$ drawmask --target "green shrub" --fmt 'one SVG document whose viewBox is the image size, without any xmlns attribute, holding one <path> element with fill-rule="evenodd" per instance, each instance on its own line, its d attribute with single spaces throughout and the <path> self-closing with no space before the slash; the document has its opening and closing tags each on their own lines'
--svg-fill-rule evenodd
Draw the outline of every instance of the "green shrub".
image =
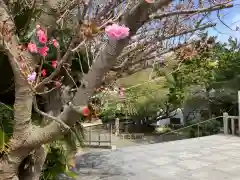
<svg viewBox="0 0 240 180">
<path fill-rule="evenodd" d="M 217 120 L 213 120 L 211 121 L 207 121 L 209 122 L 202 123 L 198 125 L 195 125 L 189 128 L 188 127 L 187 133 L 187 137 L 191 138 L 205 136 L 213 135 L 219 133 L 221 125 L 221 123 Z M 195 121 L 194 124 L 196 123 Z"/>
</svg>

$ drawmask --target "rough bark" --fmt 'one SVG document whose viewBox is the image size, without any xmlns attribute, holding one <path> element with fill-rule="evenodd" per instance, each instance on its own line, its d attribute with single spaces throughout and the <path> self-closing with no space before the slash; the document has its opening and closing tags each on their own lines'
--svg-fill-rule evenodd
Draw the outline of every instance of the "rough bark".
<svg viewBox="0 0 240 180">
<path fill-rule="evenodd" d="M 37 0 L 36 2 L 36 6 L 37 6 L 43 10 L 39 19 L 37 20 L 40 25 L 48 29 L 48 33 L 51 33 L 55 28 L 56 30 L 57 25 L 56 21 L 58 16 L 57 17 L 58 4 L 63 0 L 52 0 L 44 1 L 44 3 L 42 3 L 42 0 Z"/>
<path fill-rule="evenodd" d="M 0 180 L 18 180 L 19 167 L 23 160 L 28 156 L 31 151 L 29 148 L 19 148 L 16 150 L 12 150 L 5 154 L 0 158 Z"/>
<path fill-rule="evenodd" d="M 15 121 L 14 126 L 14 132 L 13 137 L 19 139 L 23 138 L 26 134 L 25 133 L 31 131 L 31 119 L 32 103 L 32 99 L 33 95 L 32 90 L 27 80 L 23 75 L 22 71 L 20 68 L 20 64 L 22 60 L 31 71 L 34 67 L 35 62 L 34 62 L 33 58 L 29 53 L 25 52 L 21 52 L 18 48 L 19 43 L 18 42 L 16 36 L 13 35 L 14 25 L 10 17 L 6 11 L 6 7 L 2 0 L 0 3 L 0 18 L 1 22 L 5 22 L 5 25 L 1 25 L 5 32 L 0 34 L 0 38 L 2 42 L 1 46 L 2 45 L 7 55 L 14 74 L 15 89 L 14 118 Z"/>
<path fill-rule="evenodd" d="M 41 174 L 42 167 L 44 164 L 47 153 L 45 151 L 43 146 L 40 147 L 35 149 L 31 155 L 29 156 L 28 156 L 30 161 L 29 164 L 29 166 L 25 169 L 20 169 L 26 164 L 22 164 L 22 165 L 19 169 L 19 180 L 39 180 L 39 178 Z M 24 171 L 21 171 L 22 170 Z"/>
<path fill-rule="evenodd" d="M 44 111 L 50 115 L 55 117 L 59 115 L 61 112 L 62 105 L 61 98 L 60 89 L 56 89 L 43 96 L 44 102 Z M 50 122 L 47 117 L 44 116 L 43 119 L 42 125 L 45 125 L 49 123 Z"/>
<path fill-rule="evenodd" d="M 2 0 L 0 2 L 0 18 L 1 22 L 5 22 L 4 27 L 2 23 L 1 26 L 2 30 L 0 35 L 1 43 L 8 57 L 14 74 L 15 88 L 14 118 L 14 129 L 13 136 L 9 143 L 8 153 L 7 151 L 0 160 L 0 180 L 9 180 L 18 179 L 18 168 L 21 163 L 29 154 L 33 150 L 30 148 L 24 148 L 22 145 L 26 143 L 26 139 L 30 134 L 32 130 L 31 118 L 32 108 L 33 93 L 31 88 L 27 81 L 26 77 L 24 77 L 19 65 L 22 60 L 31 72 L 34 67 L 35 62 L 33 57 L 28 53 L 24 51 L 22 53 L 18 48 L 18 42 L 17 38 L 14 34 L 14 24 L 11 19 L 11 18 L 7 12 L 7 8 Z"/>
<path fill-rule="evenodd" d="M 32 154 L 30 154 L 31 150 L 25 148 L 19 149 L 16 151 L 10 151 L 12 152 L 0 158 L 0 180 L 38 180 L 41 174 L 41 170 L 45 160 L 46 156 L 46 152 L 45 152 L 43 147 L 42 146 L 35 149 Z"/>
</svg>

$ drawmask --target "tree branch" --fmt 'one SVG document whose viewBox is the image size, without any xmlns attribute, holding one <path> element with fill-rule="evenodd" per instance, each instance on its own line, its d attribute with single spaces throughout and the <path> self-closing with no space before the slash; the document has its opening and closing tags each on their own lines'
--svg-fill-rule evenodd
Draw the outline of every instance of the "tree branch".
<svg viewBox="0 0 240 180">
<path fill-rule="evenodd" d="M 173 38 L 174 37 L 180 36 L 185 34 L 192 33 L 196 31 L 200 31 L 205 29 L 211 27 L 215 26 L 217 24 L 207 24 L 196 28 L 187 30 L 173 34 L 167 36 L 163 35 L 159 37 L 154 39 L 154 42 L 144 43 L 143 44 L 145 45 L 139 47 L 147 48 L 147 50 L 142 53 L 138 53 L 136 57 L 136 58 L 132 59 L 138 62 L 139 61 L 143 58 L 143 54 L 148 54 L 148 55 L 154 52 L 158 48 L 160 48 L 157 45 L 153 47 L 148 47 L 147 45 L 155 43 L 157 40 L 157 42 Z M 128 64 L 129 62 L 127 57 L 121 64 L 112 68 L 112 70 L 118 70 L 124 67 L 130 65 Z M 138 50 L 140 48 L 133 48 L 134 50 Z M 135 51 L 129 50 L 129 54 L 130 53 Z M 127 56 L 127 54 L 125 53 L 122 55 Z"/>
<path fill-rule="evenodd" d="M 161 19 L 172 16 L 177 15 L 187 15 L 197 13 L 201 13 L 215 11 L 227 8 L 230 8 L 234 6 L 231 4 L 226 5 L 222 4 L 218 4 L 220 5 L 211 6 L 213 7 L 203 8 L 187 10 L 182 10 L 174 11 L 166 13 L 165 13 L 158 15 L 153 15 L 152 14 L 151 19 Z"/>
<path fill-rule="evenodd" d="M 74 45 L 75 41 L 75 39 L 73 39 L 70 43 L 70 44 L 67 51 L 59 62 L 58 61 L 57 67 L 49 76 L 42 80 L 43 81 L 39 83 L 35 88 L 38 92 L 38 90 L 43 88 L 44 86 L 45 85 L 49 83 L 53 78 L 57 76 L 61 69 L 63 64 L 67 62 L 68 61 L 70 56 L 72 55 L 72 51 L 71 51 Z"/>
<path fill-rule="evenodd" d="M 148 3 L 144 0 L 141 0 L 131 11 L 125 14 L 122 21 L 126 26 L 130 28 L 130 36 L 129 38 L 117 41 L 118 40 L 109 40 L 108 42 L 97 57 L 88 73 L 83 77 L 83 81 L 88 83 L 84 86 L 80 86 L 76 94 L 72 103 L 75 107 L 87 105 L 89 99 L 94 93 L 94 89 L 100 86 L 104 76 L 116 62 L 118 56 L 119 56 L 123 49 L 128 43 L 130 37 L 135 34 L 138 29 L 149 19 L 149 8 L 155 8 L 155 12 L 157 10 L 156 6 L 161 7 L 169 4 L 172 0 L 161 0 L 157 3 L 153 5 Z M 45 128 L 41 128 L 30 137 L 29 136 L 28 143 L 31 143 L 31 145 L 35 145 L 41 143 L 46 143 L 50 141 L 61 134 L 61 130 L 56 123 L 57 122 L 53 122 Z M 74 124 L 79 117 L 79 113 L 72 107 L 68 106 L 64 110 L 59 117 L 63 121 L 68 125 Z"/>
<path fill-rule="evenodd" d="M 70 127 L 63 122 L 59 119 L 57 117 L 51 116 L 51 115 L 44 112 L 39 109 L 37 104 L 36 97 L 34 97 L 33 103 L 34 109 L 36 112 L 45 117 L 48 119 L 54 120 L 55 121 L 61 125 L 64 129 L 69 130 L 70 130 Z"/>
</svg>

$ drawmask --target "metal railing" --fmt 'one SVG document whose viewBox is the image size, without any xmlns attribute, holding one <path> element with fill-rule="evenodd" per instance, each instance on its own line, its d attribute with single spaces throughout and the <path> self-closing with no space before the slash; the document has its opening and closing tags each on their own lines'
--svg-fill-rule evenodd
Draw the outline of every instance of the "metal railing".
<svg viewBox="0 0 240 180">
<path fill-rule="evenodd" d="M 89 127 L 85 128 L 85 145 L 90 146 L 111 146 L 112 142 L 112 125 L 110 125 L 110 129 L 105 129 L 103 125 L 99 125 L 95 127 Z"/>
<path fill-rule="evenodd" d="M 202 125 L 205 124 L 206 124 L 214 120 L 216 120 L 220 118 L 222 118 L 225 116 L 219 116 L 207 120 L 201 121 L 199 121 L 195 123 L 178 129 L 170 131 L 160 135 L 159 138 L 160 136 L 161 141 L 172 141 L 170 140 L 164 139 L 164 137 L 172 135 L 174 135 L 177 137 L 176 138 L 171 140 L 177 140 L 190 138 L 188 132 L 189 129 L 192 128 L 196 127 L 196 134 L 194 134 L 194 137 L 199 137 L 203 136 L 216 134 L 220 132 L 221 132 L 221 126 L 215 129 L 216 131 L 215 133 L 214 129 L 212 132 L 206 132 L 202 131 Z M 181 137 L 177 138 L 179 136 Z"/>
<path fill-rule="evenodd" d="M 223 113 L 223 118 L 224 134 L 240 135 L 239 129 L 240 125 L 240 118 L 237 116 L 229 116 L 228 113 L 224 112 L 226 113 Z M 237 124 L 236 122 L 237 119 Z"/>
<path fill-rule="evenodd" d="M 236 116 L 229 116 L 227 112 L 223 113 L 223 116 L 221 116 L 216 117 L 206 120 L 198 122 L 197 122 L 188 126 L 183 127 L 176 130 L 172 130 L 168 132 L 161 135 L 160 136 L 162 139 L 163 140 L 165 136 L 173 134 L 175 134 L 179 135 L 180 132 L 186 130 L 190 128 L 197 127 L 197 135 L 194 137 L 199 137 L 203 135 L 200 132 L 202 123 L 203 124 L 205 124 L 217 119 L 222 118 L 222 122 L 223 122 L 221 127 L 218 128 L 220 128 L 218 132 L 222 132 L 226 135 L 232 134 L 230 135 L 236 135 L 240 136 L 240 129 L 239 131 L 240 123 L 240 117 Z M 214 134 L 214 133 L 215 132 L 211 133 Z M 209 136 L 211 134 L 210 132 Z"/>
<path fill-rule="evenodd" d="M 172 130 L 169 131 L 158 136 L 159 142 L 176 140 L 185 139 L 194 137 L 198 137 L 216 134 L 222 132 L 227 135 L 230 134 L 235 135 L 239 135 L 240 120 L 238 116 L 229 116 L 228 113 L 223 113 L 223 116 L 219 116 L 209 119 L 201 121 L 199 121 L 195 123 L 178 129 Z M 102 125 L 98 126 L 100 128 L 91 128 L 93 127 L 86 128 L 85 141 L 86 145 L 102 146 L 107 145 L 111 145 L 112 143 L 112 137 L 115 130 L 115 126 L 113 124 L 109 124 L 110 127 L 106 128 Z M 216 127 L 213 125 L 212 129 L 207 127 L 208 123 L 210 127 L 213 120 L 218 120 L 220 124 Z M 192 137 L 191 136 L 191 129 L 193 133 Z M 238 123 L 236 123 L 236 120 L 238 120 Z"/>
</svg>

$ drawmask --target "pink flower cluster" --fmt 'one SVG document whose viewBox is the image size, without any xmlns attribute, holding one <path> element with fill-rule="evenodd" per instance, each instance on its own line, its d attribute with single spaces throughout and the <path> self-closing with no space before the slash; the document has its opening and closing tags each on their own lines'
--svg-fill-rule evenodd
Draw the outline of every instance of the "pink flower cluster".
<svg viewBox="0 0 240 180">
<path fill-rule="evenodd" d="M 121 26 L 117 24 L 114 24 L 110 25 L 105 28 L 105 32 L 107 35 L 109 39 L 113 40 L 117 40 L 124 39 L 129 36 L 129 28 L 124 26 Z"/>
<path fill-rule="evenodd" d="M 46 44 L 47 40 L 47 37 L 44 31 L 44 30 L 41 29 L 41 28 L 37 28 L 39 29 L 36 29 L 36 34 L 40 43 L 45 44 Z"/>
<path fill-rule="evenodd" d="M 43 46 L 39 48 L 37 46 L 35 43 L 31 42 L 28 43 L 28 47 L 29 52 L 34 53 L 39 53 L 41 56 L 46 57 L 49 50 L 49 48 L 47 46 L 47 42 L 48 42 L 47 38 L 46 34 L 44 30 L 40 28 L 40 25 L 37 25 L 36 28 L 36 36 L 38 40 Z M 33 83 L 36 79 L 37 74 L 36 72 L 32 72 L 32 73 L 28 75 L 27 80 L 31 83 Z M 59 46 L 59 44 L 56 39 L 52 39 L 54 40 L 49 41 L 49 43 L 52 43 L 57 49 Z M 41 72 L 42 77 L 46 77 L 47 73 L 47 71 L 46 69 L 42 69 Z M 52 66 L 53 68 L 57 68 L 57 61 L 55 60 L 53 61 L 52 62 Z M 60 87 L 61 83 L 58 81 L 56 81 L 55 84 L 58 87 Z"/>
<path fill-rule="evenodd" d="M 32 53 L 37 53 L 38 52 L 38 48 L 37 48 L 36 44 L 29 42 L 28 46 L 28 50 Z"/>
<path fill-rule="evenodd" d="M 36 36 L 39 42 L 44 45 L 43 47 L 39 48 L 38 49 L 37 45 L 31 42 L 29 42 L 28 46 L 28 50 L 32 53 L 39 53 L 41 56 L 46 57 L 47 55 L 47 53 L 49 49 L 46 45 L 47 41 L 47 37 L 45 31 L 39 27 L 41 26 L 39 25 L 37 25 L 36 28 Z M 52 41 L 53 45 L 57 48 L 59 45 L 57 41 L 58 40 L 53 39 Z"/>
</svg>

